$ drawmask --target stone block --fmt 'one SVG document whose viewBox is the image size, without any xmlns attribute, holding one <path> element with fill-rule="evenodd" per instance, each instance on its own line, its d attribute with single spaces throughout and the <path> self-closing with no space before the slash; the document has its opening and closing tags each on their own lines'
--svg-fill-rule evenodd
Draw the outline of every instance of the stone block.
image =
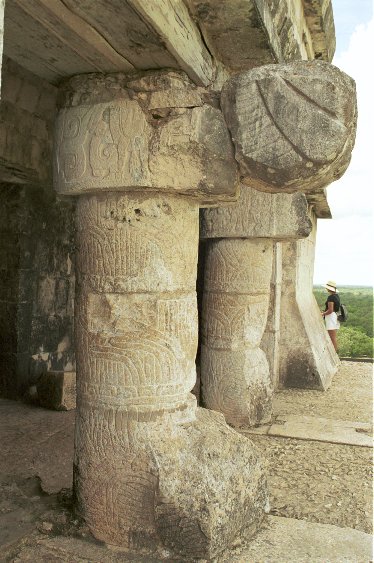
<svg viewBox="0 0 374 563">
<path fill-rule="evenodd" d="M 234 294 L 226 293 L 206 292 L 204 296 L 202 316 L 202 336 L 203 342 L 208 342 L 211 347 L 215 349 L 227 349 L 234 350 L 247 345 L 259 346 L 265 326 L 269 303 L 268 296 L 263 294 Z"/>
<path fill-rule="evenodd" d="M 77 208 L 79 220 L 77 224 L 77 234 L 82 237 L 78 247 L 77 261 L 80 271 L 80 278 L 88 284 L 93 292 L 128 292 L 173 291 L 195 290 L 196 282 L 196 268 L 198 245 L 198 211 L 197 204 L 186 199 L 157 194 L 152 197 L 138 193 L 129 194 L 113 193 L 109 195 L 80 196 Z M 181 262 L 185 267 L 180 268 Z M 169 224 L 173 225 L 172 231 Z"/>
<path fill-rule="evenodd" d="M 17 99 L 17 105 L 21 108 L 25 110 L 30 113 L 34 113 L 37 107 L 40 94 L 39 89 L 33 84 L 25 80 L 23 80 Z"/>
<path fill-rule="evenodd" d="M 281 193 L 264 193 L 242 184 L 239 202 L 213 209 L 205 209 L 202 215 L 201 228 L 200 233 L 202 238 L 233 238 L 237 237 L 254 238 L 267 238 L 277 240 L 290 240 L 306 237 L 310 234 L 312 227 L 308 212 L 308 203 L 304 194 L 300 193 L 291 194 Z"/>
<path fill-rule="evenodd" d="M 38 309 L 37 313 L 43 315 L 49 315 L 55 313 L 55 298 L 56 280 L 53 276 L 43 277 L 44 278 L 39 279 L 38 288 L 38 295 L 37 299 Z"/>
<path fill-rule="evenodd" d="M 272 409 L 273 387 L 265 353 L 260 348 L 247 348 L 236 350 L 229 350 L 211 349 L 203 344 L 201 354 L 202 390 L 203 403 L 207 408 L 221 412 L 225 417 L 226 421 L 236 427 L 251 426 L 259 424 L 265 424 L 270 420 Z"/>
<path fill-rule="evenodd" d="M 329 336 L 324 325 L 318 306 L 313 294 L 313 269 L 316 228 L 307 239 L 282 244 L 283 262 L 283 272 L 280 323 L 280 337 L 279 346 L 280 360 L 279 369 L 280 385 L 287 387 L 327 390 L 339 365 L 339 359 L 333 347 Z"/>
<path fill-rule="evenodd" d="M 207 248 L 206 271 L 204 288 L 205 292 L 217 292 L 238 294 L 261 293 L 268 295 L 269 291 L 269 286 L 272 269 L 273 245 L 272 240 L 223 239 L 216 241 L 212 241 Z"/>
<path fill-rule="evenodd" d="M 321 188 L 340 178 L 348 166 L 355 137 L 357 115 L 355 85 L 353 80 L 334 66 L 322 61 L 300 61 L 287 64 L 266 65 L 233 77 L 224 85 L 221 96 L 221 105 L 236 148 L 236 158 L 239 164 L 242 182 L 258 190 L 274 192 L 305 192 Z"/>
<path fill-rule="evenodd" d="M 253 534 L 260 525 L 265 512 L 269 508 L 266 482 L 262 462 L 254 445 L 246 438 L 227 426 L 222 415 L 202 409 L 197 409 L 195 421 L 178 425 L 167 415 L 150 422 L 128 420 L 124 411 L 118 409 L 115 416 L 102 412 L 100 423 L 94 406 L 86 412 L 82 409 L 78 417 L 77 451 L 75 483 L 81 503 L 81 513 L 97 538 L 114 545 L 123 545 L 134 549 L 151 548 L 161 540 L 164 546 L 191 559 L 212 559 L 235 540 L 243 530 Z M 110 443 L 110 450 L 104 455 L 103 448 Z M 94 432 L 92 426 L 93 419 L 98 422 Z M 88 451 L 93 452 L 89 457 L 84 454 Z"/>
<path fill-rule="evenodd" d="M 0 351 L 0 395 L 2 398 L 15 399 L 17 398 L 18 384 L 16 375 L 17 373 L 17 354 L 11 351 L 4 347 Z"/>
<path fill-rule="evenodd" d="M 39 380 L 37 383 L 37 392 L 40 405 L 45 408 L 56 410 L 71 410 L 76 408 L 76 372 L 64 372 L 48 371 L 40 376 Z"/>
<path fill-rule="evenodd" d="M 64 106 L 58 115 L 56 129 L 55 187 L 59 193 L 70 195 L 100 191 L 154 190 L 191 196 L 207 203 L 231 200 L 236 198 L 238 187 L 237 169 L 231 139 L 221 111 L 212 103 L 206 103 L 202 93 L 180 72 L 163 73 L 156 79 L 152 73 L 136 79 L 120 74 L 105 78 L 101 75 L 74 78 L 66 85 Z M 165 98 L 165 84 L 170 94 Z"/>
</svg>

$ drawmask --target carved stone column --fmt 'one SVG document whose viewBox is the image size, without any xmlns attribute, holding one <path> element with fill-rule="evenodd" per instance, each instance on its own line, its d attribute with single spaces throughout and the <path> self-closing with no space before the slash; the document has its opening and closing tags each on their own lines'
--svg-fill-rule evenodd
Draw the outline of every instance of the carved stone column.
<svg viewBox="0 0 374 563">
<path fill-rule="evenodd" d="M 222 415 L 196 407 L 196 400 L 190 392 L 194 385 L 197 342 L 196 274 L 198 239 L 198 201 L 214 202 L 235 195 L 237 180 L 230 139 L 221 114 L 197 88 L 190 84 L 183 74 L 159 72 L 136 77 L 116 76 L 84 76 L 72 79 L 66 86 L 57 125 L 55 179 L 58 192 L 79 196 L 77 208 L 77 290 L 76 309 L 77 395 L 74 483 L 78 508 L 93 534 L 102 541 L 131 548 L 154 548 L 159 542 L 189 557 L 210 558 L 230 544 L 243 528 L 256 529 L 268 503 L 262 468 L 253 445 L 226 425 Z"/>
<path fill-rule="evenodd" d="M 208 239 L 203 302 L 201 365 L 202 398 L 205 406 L 223 413 L 227 421 L 234 426 L 248 426 L 268 422 L 271 416 L 275 374 L 273 370 L 277 363 L 277 358 L 270 358 L 271 372 L 266 355 L 261 346 L 269 317 L 274 319 L 272 325 L 276 328 L 279 322 L 279 299 L 275 300 L 274 268 L 277 264 L 276 253 L 276 241 L 308 236 L 311 226 L 307 213 L 308 207 L 304 194 L 266 194 L 244 187 L 238 203 L 229 207 L 205 210 L 201 228 L 202 237 Z M 271 340 L 266 347 L 267 352 L 276 350 L 277 331 L 273 331 Z M 269 302 L 273 306 L 269 311 Z"/>
<path fill-rule="evenodd" d="M 270 301 L 268 311 L 268 316 L 266 325 L 261 341 L 260 348 L 265 352 L 269 365 L 270 375 L 274 391 L 279 387 L 279 363 L 280 327 L 281 305 L 282 266 L 282 242 L 275 242 L 273 248 L 273 261 L 272 274 L 270 284 Z"/>
<path fill-rule="evenodd" d="M 305 195 L 295 193 L 315 191 L 339 178 L 348 166 L 354 141 L 357 116 L 354 81 L 329 63 L 313 61 L 263 66 L 233 77 L 224 84 L 221 96 L 221 106 L 235 145 L 235 157 L 238 163 L 243 186 L 240 201 L 232 206 L 204 211 L 202 237 L 214 240 L 208 244 L 204 292 L 201 365 L 202 396 L 205 405 L 223 412 L 227 420 L 236 426 L 264 423 L 270 416 L 273 385 L 278 376 L 271 377 L 260 345 L 261 340 L 271 354 L 277 351 L 276 342 L 273 347 L 263 338 L 267 318 L 274 316 L 272 311 L 268 312 L 272 270 L 273 242 L 307 237 L 311 229 Z M 275 322 L 274 338 L 279 336 L 279 324 Z M 272 358 L 272 367 L 277 369 L 277 361 Z M 276 307 L 279 311 L 279 286 Z"/>
</svg>

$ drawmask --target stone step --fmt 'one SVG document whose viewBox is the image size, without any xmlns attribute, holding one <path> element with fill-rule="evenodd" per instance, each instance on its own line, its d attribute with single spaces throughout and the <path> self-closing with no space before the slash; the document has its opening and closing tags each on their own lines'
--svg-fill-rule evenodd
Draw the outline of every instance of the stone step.
<svg viewBox="0 0 374 563">
<path fill-rule="evenodd" d="M 229 563 L 236 562 L 246 563 L 250 562 L 258 563 L 367 563 L 372 560 L 372 538 L 370 534 L 349 528 L 342 528 L 331 525 L 315 523 L 297 519 L 268 516 L 262 530 L 247 545 L 239 546 L 235 551 L 231 551 L 228 555 L 218 559 L 219 563 Z"/>
<path fill-rule="evenodd" d="M 286 415 L 282 414 L 275 417 L 273 423 L 254 428 L 241 429 L 238 431 L 245 435 L 256 434 L 292 438 L 358 446 L 367 447 L 373 447 L 372 432 L 372 426 L 370 423 L 339 420 L 308 416 L 298 415 Z"/>
</svg>

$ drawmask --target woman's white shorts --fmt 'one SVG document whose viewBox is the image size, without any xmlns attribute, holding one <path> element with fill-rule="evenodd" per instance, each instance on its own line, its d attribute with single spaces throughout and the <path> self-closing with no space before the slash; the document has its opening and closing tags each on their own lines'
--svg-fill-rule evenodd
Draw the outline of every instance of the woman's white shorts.
<svg viewBox="0 0 374 563">
<path fill-rule="evenodd" d="M 334 312 L 329 315 L 326 315 L 325 318 L 326 329 L 329 330 L 336 330 L 340 328 L 340 324 L 338 320 L 337 319 L 337 314 L 338 313 Z"/>
</svg>

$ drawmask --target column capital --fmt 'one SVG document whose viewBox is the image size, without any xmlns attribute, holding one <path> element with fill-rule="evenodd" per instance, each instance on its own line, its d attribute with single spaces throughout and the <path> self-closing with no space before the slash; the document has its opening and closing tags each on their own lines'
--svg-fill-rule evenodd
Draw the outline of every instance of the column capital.
<svg viewBox="0 0 374 563">
<path fill-rule="evenodd" d="M 59 193 L 69 195 L 107 191 L 157 191 L 188 196 L 208 205 L 236 199 L 238 184 L 238 177 L 232 142 L 224 119 L 215 96 L 204 89 L 196 87 L 183 72 L 167 71 L 151 72 L 141 74 L 83 75 L 71 78 L 60 91 L 60 109 L 56 124 L 54 171 L 54 185 Z"/>
<path fill-rule="evenodd" d="M 238 203 L 214 209 L 205 209 L 202 215 L 200 234 L 202 238 L 269 238 L 280 241 L 291 240 L 307 237 L 311 233 L 312 225 L 309 215 L 307 197 L 301 193 L 264 193 L 243 185 Z"/>
<path fill-rule="evenodd" d="M 300 61 L 286 64 L 265 65 L 235 76 L 225 83 L 221 96 L 221 105 L 234 142 L 242 182 L 259 190 L 271 192 L 306 192 L 325 187 L 342 176 L 349 164 L 355 137 L 357 115 L 355 83 L 350 77 L 331 64 L 321 61 Z"/>
</svg>

